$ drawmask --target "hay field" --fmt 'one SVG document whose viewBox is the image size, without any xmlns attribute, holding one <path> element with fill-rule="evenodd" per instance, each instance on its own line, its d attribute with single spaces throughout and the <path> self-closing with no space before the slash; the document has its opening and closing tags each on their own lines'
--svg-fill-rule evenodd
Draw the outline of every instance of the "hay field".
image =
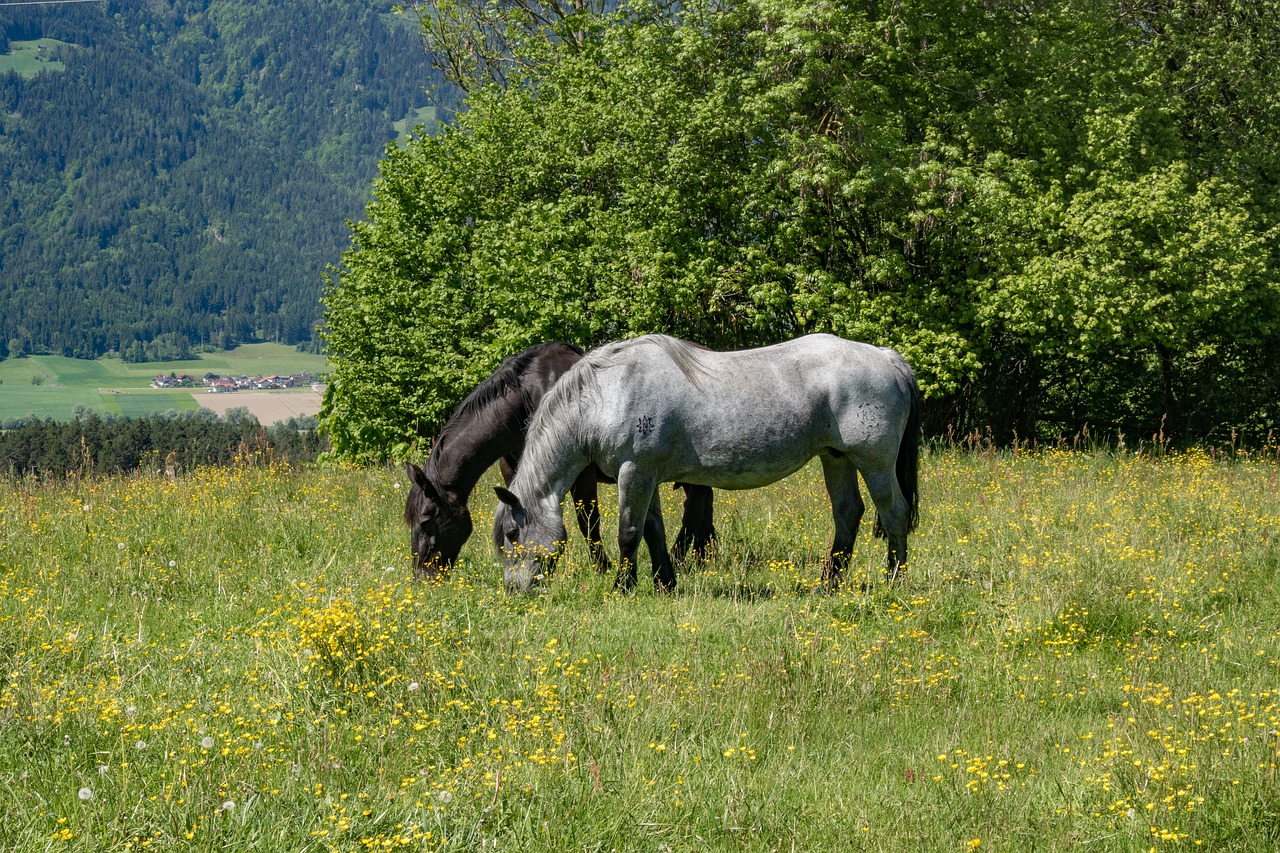
<svg viewBox="0 0 1280 853">
<path fill-rule="evenodd" d="M 225 416 L 228 410 L 235 408 L 246 408 L 263 426 L 301 416 L 313 416 L 319 413 L 322 401 L 322 393 L 314 390 L 302 390 L 264 391 L 241 391 L 219 394 L 197 391 L 191 395 L 200 406 Z"/>
</svg>

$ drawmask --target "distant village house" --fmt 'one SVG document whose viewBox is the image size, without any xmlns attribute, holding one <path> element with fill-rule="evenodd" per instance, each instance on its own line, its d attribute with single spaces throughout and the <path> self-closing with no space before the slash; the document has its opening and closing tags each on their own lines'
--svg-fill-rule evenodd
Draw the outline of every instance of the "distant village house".
<svg viewBox="0 0 1280 853">
<path fill-rule="evenodd" d="M 224 393 L 242 390 L 273 390 L 312 385 L 313 379 L 309 374 L 273 375 L 266 377 L 259 376 L 251 378 L 246 376 L 224 378 L 213 374 L 207 374 L 203 380 L 211 393 Z"/>
</svg>

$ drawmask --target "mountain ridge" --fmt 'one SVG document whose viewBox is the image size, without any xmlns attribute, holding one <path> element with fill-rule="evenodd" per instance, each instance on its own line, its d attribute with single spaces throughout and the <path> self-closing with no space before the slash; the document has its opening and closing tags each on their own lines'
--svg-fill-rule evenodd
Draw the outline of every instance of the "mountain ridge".
<svg viewBox="0 0 1280 853">
<path fill-rule="evenodd" d="M 48 52 L 47 71 L 0 73 L 0 356 L 51 353 L 91 358 L 114 350 L 135 361 L 167 358 L 259 340 L 315 347 L 323 269 L 337 262 L 348 241 L 347 220 L 360 217 L 385 146 L 397 137 L 396 124 L 429 106 L 428 88 L 439 91 L 413 19 L 393 14 L 391 2 L 357 6 L 332 0 L 295 0 L 266 7 L 238 0 L 158 0 L 143 7 L 110 4 L 0 8 L 0 53 L 16 41 L 32 41 Z"/>
</svg>

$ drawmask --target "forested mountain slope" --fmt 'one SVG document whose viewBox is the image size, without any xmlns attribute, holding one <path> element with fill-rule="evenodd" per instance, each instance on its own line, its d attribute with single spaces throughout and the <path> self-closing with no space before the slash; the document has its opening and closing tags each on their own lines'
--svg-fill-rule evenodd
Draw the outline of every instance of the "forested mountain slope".
<svg viewBox="0 0 1280 853">
<path fill-rule="evenodd" d="M 395 123 L 426 112 L 431 73 L 414 18 L 393 14 L 390 3 L 301 0 L 267 4 L 227 0 L 159 0 L 147 4 L 103 3 L 0 8 L 0 90 L 0 355 L 45 352 L 90 357 L 115 349 L 131 358 L 172 357 L 193 346 L 224 346 L 255 339 L 299 343 L 311 340 L 320 314 L 321 273 L 348 244 L 347 218 L 360 216 L 385 145 L 396 137 Z M 24 49 L 41 71 L 12 71 Z"/>
</svg>

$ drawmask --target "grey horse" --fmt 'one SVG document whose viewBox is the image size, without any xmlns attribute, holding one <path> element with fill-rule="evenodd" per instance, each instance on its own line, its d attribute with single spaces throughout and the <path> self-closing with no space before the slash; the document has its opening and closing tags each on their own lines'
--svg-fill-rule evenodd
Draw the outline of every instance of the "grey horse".
<svg viewBox="0 0 1280 853">
<path fill-rule="evenodd" d="M 529 426 L 524 456 L 510 488 L 496 487 L 500 502 L 494 520 L 494 543 L 503 557 L 506 588 L 524 593 L 555 564 L 566 537 L 560 501 L 579 473 L 592 464 L 619 482 L 619 588 L 630 589 L 637 583 L 636 556 L 642 535 L 649 547 L 655 584 L 659 590 L 673 590 L 677 579 L 666 549 L 657 485 L 678 480 L 723 489 L 753 489 L 784 478 L 820 456 L 836 529 L 823 575 L 828 588 L 837 588 L 865 508 L 856 478 L 860 472 L 878 512 L 877 530 L 888 537 L 888 577 L 895 579 L 907 560 L 907 537 L 918 517 L 917 469 L 920 435 L 920 397 L 913 371 L 897 351 L 817 333 L 773 346 L 736 352 L 712 352 L 669 336 L 651 335 L 610 344 L 589 353 L 563 376 L 542 401 Z"/>
</svg>

